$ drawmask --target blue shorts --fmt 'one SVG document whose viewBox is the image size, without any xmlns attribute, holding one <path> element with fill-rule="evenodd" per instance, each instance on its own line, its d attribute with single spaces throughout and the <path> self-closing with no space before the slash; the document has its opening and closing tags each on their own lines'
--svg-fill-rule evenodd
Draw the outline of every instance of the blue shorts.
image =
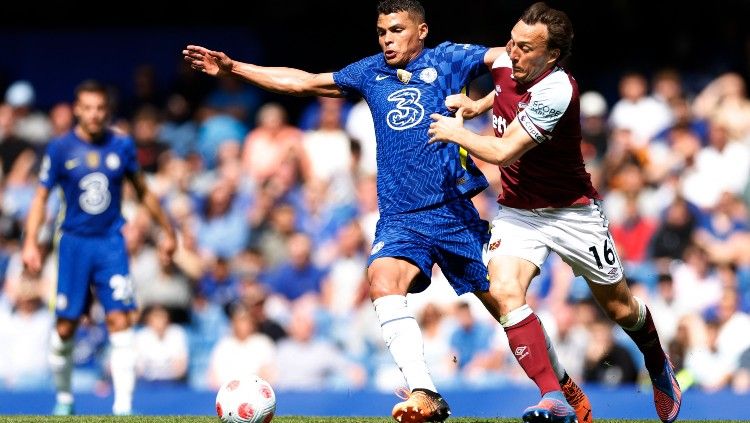
<svg viewBox="0 0 750 423">
<path fill-rule="evenodd" d="M 127 252 L 123 236 L 119 233 L 100 237 L 87 237 L 64 233 L 60 238 L 58 250 L 59 260 L 57 291 L 55 306 L 57 316 L 65 319 L 76 320 L 86 312 L 91 303 L 92 289 L 107 313 L 114 311 L 127 311 L 136 309 L 132 279 L 129 276 Z"/>
<path fill-rule="evenodd" d="M 488 271 L 482 260 L 483 245 L 487 243 L 490 235 L 488 222 L 481 219 L 477 211 L 469 199 L 459 199 L 436 207 L 415 212 L 382 217 L 377 223 L 375 237 L 369 259 L 368 266 L 377 258 L 390 257 L 405 259 L 419 267 L 422 274 L 409 289 L 410 294 L 424 291 L 430 283 L 433 265 L 437 263 L 455 291 L 459 295 L 469 292 L 489 290 Z"/>
</svg>

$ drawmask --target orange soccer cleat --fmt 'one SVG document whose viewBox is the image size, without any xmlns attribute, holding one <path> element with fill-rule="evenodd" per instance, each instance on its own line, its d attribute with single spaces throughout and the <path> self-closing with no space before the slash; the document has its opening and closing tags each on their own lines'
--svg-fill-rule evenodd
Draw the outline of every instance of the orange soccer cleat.
<svg viewBox="0 0 750 423">
<path fill-rule="evenodd" d="M 445 421 L 451 414 L 450 409 L 446 401 L 437 393 L 424 389 L 419 388 L 410 392 L 405 389 L 396 392 L 404 400 L 395 405 L 392 411 L 392 416 L 396 421 L 404 423 L 441 422 Z"/>
<path fill-rule="evenodd" d="M 575 411 L 579 423 L 593 423 L 592 409 L 591 404 L 588 398 L 581 388 L 566 374 L 564 381 L 561 386 L 564 395 L 568 403 Z"/>
</svg>

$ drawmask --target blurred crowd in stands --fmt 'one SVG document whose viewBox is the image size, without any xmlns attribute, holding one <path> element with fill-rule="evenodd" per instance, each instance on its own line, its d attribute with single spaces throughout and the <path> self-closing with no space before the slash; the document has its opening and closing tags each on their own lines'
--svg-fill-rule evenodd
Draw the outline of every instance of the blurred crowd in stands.
<svg viewBox="0 0 750 423">
<path fill-rule="evenodd" d="M 179 247 L 172 263 L 163 261 L 155 251 L 158 231 L 128 190 L 122 210 L 128 222 L 123 229 L 130 255 L 130 273 L 140 307 L 137 334 L 139 383 L 160 386 L 186 385 L 198 389 L 216 389 L 224 380 L 257 372 L 281 390 L 362 389 L 392 390 L 404 383 L 384 345 L 368 294 L 365 269 L 378 215 L 375 178 L 377 169 L 373 124 L 366 103 L 352 99 L 313 99 L 293 122 L 284 106 L 252 87 L 229 79 L 214 82 L 186 71 L 172 87 L 158 87 L 149 65 L 135 69 L 133 96 L 124 97 L 116 86 L 113 124 L 135 137 L 138 159 L 179 234 Z M 649 304 L 663 342 L 678 370 L 683 389 L 750 391 L 750 103 L 745 80 L 735 73 L 720 74 L 697 92 L 688 92 L 679 71 L 666 69 L 650 75 L 627 73 L 619 81 L 619 99 L 609 102 L 599 93 L 582 89 L 583 154 L 596 187 L 604 197 L 611 230 L 633 290 Z M 47 360 L 47 342 L 54 318 L 49 307 L 55 283 L 55 216 L 63 207 L 58 195 L 51 198 L 45 235 L 46 263 L 40 277 L 24 275 L 20 255 L 23 226 L 35 187 L 41 154 L 49 140 L 71 129 L 74 122 L 69 98 L 44 111 L 35 105 L 35 87 L 23 79 L 9 84 L 0 102 L 0 390 L 51 389 Z M 601 315 L 584 282 L 553 254 L 532 285 L 530 298 L 570 375 L 583 384 L 648 384 L 641 357 L 632 341 Z M 455 296 L 437 267 L 429 290 L 408 299 L 424 330 L 425 353 L 438 387 L 478 389 L 529 383 L 510 353 L 504 333 L 473 295 Z M 106 392 L 109 388 L 106 332 L 101 309 L 95 302 L 76 335 L 74 389 Z M 486 220 L 495 212 L 499 173 L 495 166 L 478 163 L 493 185 L 473 200 Z M 466 122 L 474 129 L 492 133 L 490 116 Z"/>
</svg>

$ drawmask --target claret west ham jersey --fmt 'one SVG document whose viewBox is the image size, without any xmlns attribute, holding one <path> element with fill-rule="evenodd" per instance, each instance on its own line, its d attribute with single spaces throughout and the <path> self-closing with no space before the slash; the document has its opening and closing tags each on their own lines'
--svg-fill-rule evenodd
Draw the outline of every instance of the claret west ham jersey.
<svg viewBox="0 0 750 423">
<path fill-rule="evenodd" d="M 492 73 L 496 96 L 493 107 L 493 127 L 497 136 L 501 137 L 509 124 L 516 118 L 524 129 L 539 145 L 530 150 L 509 167 L 501 167 L 502 192 L 497 200 L 500 204 L 515 208 L 530 209 L 588 204 L 591 199 L 600 199 L 599 195 L 592 186 L 590 176 L 586 170 L 581 152 L 579 93 L 575 79 L 561 67 L 554 67 L 528 84 L 520 85 L 512 77 L 512 64 L 508 55 L 504 52 L 493 64 Z"/>
<path fill-rule="evenodd" d="M 474 45 L 445 42 L 432 49 L 425 49 L 402 70 L 389 66 L 381 53 L 365 58 L 333 74 L 335 82 L 343 91 L 360 93 L 367 102 L 373 117 L 376 135 L 378 200 L 381 216 L 385 216 L 409 212 L 445 203 L 456 198 L 471 197 L 487 187 L 487 181 L 469 157 L 455 144 L 438 143 L 428 144 L 429 115 L 436 112 L 447 116 L 451 114 L 444 104 L 446 96 L 458 93 L 474 78 L 487 69 L 483 59 L 488 48 Z"/>
</svg>

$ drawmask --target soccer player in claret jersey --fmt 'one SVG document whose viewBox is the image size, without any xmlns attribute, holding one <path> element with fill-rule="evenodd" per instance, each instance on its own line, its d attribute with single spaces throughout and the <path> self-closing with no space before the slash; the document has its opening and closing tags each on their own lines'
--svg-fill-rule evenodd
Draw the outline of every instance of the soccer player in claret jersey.
<svg viewBox="0 0 750 423">
<path fill-rule="evenodd" d="M 363 59 L 333 73 L 312 74 L 298 69 L 279 67 L 263 67 L 233 60 L 224 53 L 191 44 L 183 52 L 185 59 L 195 69 L 213 76 L 236 77 L 270 91 L 295 95 L 342 96 L 359 93 L 367 101 L 374 119 L 377 143 L 379 218 L 368 266 L 370 293 L 386 345 L 405 378 L 409 391 L 403 401 L 395 405 L 391 413 L 398 422 L 444 421 L 450 414 L 448 405 L 438 393 L 425 364 L 422 335 L 416 320 L 407 307 L 407 292 L 422 292 L 429 283 L 433 264 L 437 263 L 458 295 L 473 291 L 499 322 L 501 305 L 488 289 L 487 269 L 482 260 L 482 245 L 489 239 L 488 224 L 480 218 L 471 201 L 472 197 L 487 187 L 487 181 L 469 157 L 455 145 L 426 144 L 430 113 L 451 114 L 444 103 L 445 96 L 458 93 L 475 77 L 488 69 L 504 49 L 446 42 L 434 48 L 424 48 L 428 30 L 422 5 L 415 0 L 384 0 L 378 4 L 377 31 L 382 52 Z M 559 365 L 552 346 L 548 345 L 550 358 L 544 358 L 548 368 L 552 361 L 561 381 L 567 378 L 564 369 Z M 562 399 L 562 416 L 575 418 L 575 414 L 562 396 L 557 377 L 552 384 Z M 570 398 L 590 411 L 590 403 L 576 385 Z"/>
<path fill-rule="evenodd" d="M 110 363 L 114 394 L 113 415 L 130 415 L 135 378 L 134 332 L 131 328 L 131 314 L 135 307 L 133 287 L 129 274 L 126 247 L 120 230 L 124 222 L 121 212 L 121 201 L 124 179 L 130 180 L 140 200 L 165 232 L 159 252 L 171 257 L 176 245 L 173 230 L 156 197 L 149 192 L 135 157 L 135 147 L 132 139 L 107 128 L 110 104 L 106 87 L 94 81 L 84 81 L 75 90 L 74 113 L 78 123 L 69 133 L 49 143 L 40 168 L 40 185 L 36 191 L 27 220 L 22 257 L 27 270 L 32 273 L 40 272 L 42 258 L 37 238 L 45 218 L 46 203 L 50 192 L 57 184 L 61 187 L 66 205 L 58 246 L 59 259 L 56 302 L 56 330 L 52 331 L 50 343 L 50 361 L 58 397 L 53 414 L 70 415 L 74 412 L 71 384 L 74 335 L 79 319 L 91 302 L 90 294 L 92 287 L 105 311 L 111 349 Z"/>
<path fill-rule="evenodd" d="M 496 91 L 475 102 L 461 95 L 446 98 L 446 104 L 461 111 L 455 119 L 433 113 L 429 132 L 432 142 L 456 143 L 477 157 L 500 166 L 502 190 L 498 200 L 500 209 L 492 224 L 492 234 L 488 254 L 491 289 L 500 293 L 504 325 L 513 351 L 525 351 L 517 359 L 528 375 L 536 381 L 543 393 L 556 389 L 553 373 L 546 363 L 545 340 L 534 313 L 525 301 L 526 290 L 550 251 L 554 251 L 579 275 L 586 279 L 593 295 L 609 317 L 620 325 L 642 351 L 652 382 L 657 413 L 662 421 L 670 423 L 676 419 L 681 405 L 681 392 L 670 361 L 662 348 L 650 313 L 643 301 L 633 296 L 625 280 L 622 267 L 611 238 L 599 195 L 593 187 L 582 158 L 578 85 L 574 78 L 558 64 L 570 53 L 573 36 L 572 24 L 566 14 L 541 3 L 536 3 L 525 11 L 512 30 L 506 53 L 497 58 L 491 69 Z M 470 115 L 485 111 L 493 106 L 493 121 L 496 137 L 476 135 L 462 127 L 463 108 L 472 109 Z M 532 420 L 538 409 L 530 406 L 523 420 Z"/>
</svg>

